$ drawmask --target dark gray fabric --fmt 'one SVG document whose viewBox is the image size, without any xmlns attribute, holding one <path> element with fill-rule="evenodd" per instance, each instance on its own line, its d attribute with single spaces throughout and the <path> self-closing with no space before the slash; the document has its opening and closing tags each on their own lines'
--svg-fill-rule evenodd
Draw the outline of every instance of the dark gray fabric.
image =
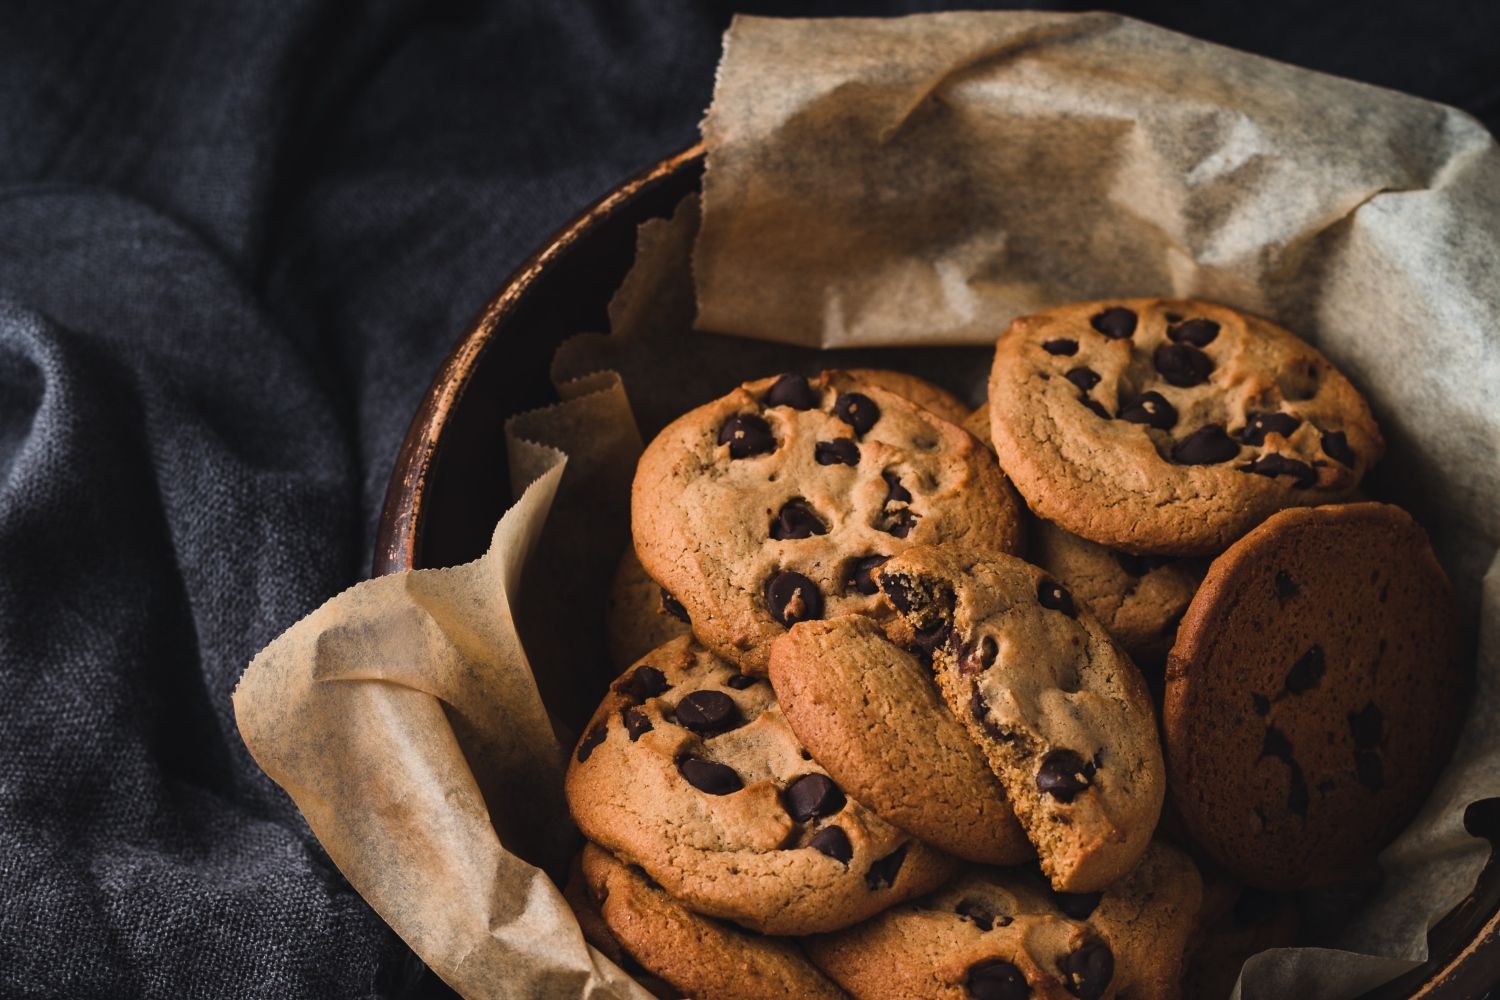
<svg viewBox="0 0 1500 1000">
<path fill-rule="evenodd" d="M 437 362 L 509 270 L 555 227 L 617 180 L 695 137 L 730 5 L 690 0 L 500 3 L 135 0 L 15 0 L 0 6 L 0 996 L 380 996 L 406 990 L 410 956 L 333 869 L 288 801 L 254 766 L 236 735 L 228 698 L 246 661 L 276 633 L 367 572 L 378 506 L 401 434 Z M 1500 110 L 1494 4 L 1216 3 L 1139 4 L 1137 15 L 1212 39 L 1460 104 L 1494 124 Z M 873 13 L 921 5 L 817 4 L 816 12 Z M 764 14 L 808 8 L 763 3 Z"/>
</svg>

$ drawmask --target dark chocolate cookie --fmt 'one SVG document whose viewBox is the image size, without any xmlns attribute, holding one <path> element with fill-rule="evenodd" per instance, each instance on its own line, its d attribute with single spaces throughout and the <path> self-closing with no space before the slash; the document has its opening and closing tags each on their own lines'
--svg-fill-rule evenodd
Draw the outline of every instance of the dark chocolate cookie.
<svg viewBox="0 0 1500 1000">
<path fill-rule="evenodd" d="M 1468 675 L 1462 661 L 1451 590 L 1422 530 L 1403 510 L 1384 503 L 1360 503 L 1283 511 L 1267 520 L 1215 560 L 1188 611 L 1168 660 L 1163 726 L 1173 800 L 1190 837 L 1224 868 L 1250 885 L 1279 890 L 1330 883 L 1360 872 L 1412 817 L 1450 754 L 1462 717 Z"/>
</svg>

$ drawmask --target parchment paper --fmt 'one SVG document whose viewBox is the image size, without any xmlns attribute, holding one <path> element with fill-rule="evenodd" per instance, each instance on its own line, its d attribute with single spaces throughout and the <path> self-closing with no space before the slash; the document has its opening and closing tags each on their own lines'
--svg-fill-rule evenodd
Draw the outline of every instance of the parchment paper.
<svg viewBox="0 0 1500 1000">
<path fill-rule="evenodd" d="M 563 404 L 515 418 L 506 427 L 513 485 L 523 489 L 485 557 L 462 568 L 402 574 L 357 585 L 287 631 L 253 661 L 234 699 L 242 734 L 256 759 L 291 795 L 342 872 L 429 964 L 464 996 L 644 996 L 582 939 L 558 892 L 534 863 L 556 872 L 576 844 L 559 794 L 563 751 L 605 684 L 581 621 L 600 621 L 599 588 L 624 545 L 629 475 L 645 436 L 681 411 L 762 373 L 879 363 L 923 373 L 978 401 L 992 341 L 1016 313 L 1091 296 L 1172 293 L 1213 298 L 1275 318 L 1321 346 L 1371 397 L 1391 449 L 1369 492 L 1409 507 L 1430 532 L 1477 632 L 1479 688 L 1457 754 L 1417 822 L 1382 855 L 1383 886 L 1325 947 L 1262 953 L 1245 966 L 1242 997 L 1354 996 L 1424 958 L 1426 928 L 1470 890 L 1488 849 L 1462 830 L 1464 805 L 1500 793 L 1500 566 L 1494 558 L 1500 526 L 1500 157 L 1484 129 L 1452 109 L 1240 54 L 1111 15 L 992 13 L 833 21 L 735 20 L 704 134 L 711 148 L 701 226 L 695 202 L 643 228 L 635 268 L 611 306 L 611 335 L 578 336 L 559 349 L 552 371 Z"/>
</svg>

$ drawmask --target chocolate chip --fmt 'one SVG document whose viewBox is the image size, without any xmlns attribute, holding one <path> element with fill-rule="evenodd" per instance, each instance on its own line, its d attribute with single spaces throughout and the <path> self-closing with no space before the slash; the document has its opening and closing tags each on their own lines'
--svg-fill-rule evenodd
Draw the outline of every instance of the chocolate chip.
<svg viewBox="0 0 1500 1000">
<path fill-rule="evenodd" d="M 1257 715 L 1264 717 L 1269 714 L 1271 707 L 1270 699 L 1266 696 L 1258 693 L 1252 693 L 1252 701 L 1254 710 Z"/>
<path fill-rule="evenodd" d="M 1076 617 L 1077 611 L 1076 606 L 1070 592 L 1054 581 L 1043 579 L 1038 586 L 1038 601 L 1045 608 L 1058 611 L 1070 617 Z"/>
<path fill-rule="evenodd" d="M 1247 464 L 1239 466 L 1239 470 L 1273 478 L 1284 475 L 1294 477 L 1296 488 L 1307 489 L 1316 483 L 1317 475 L 1313 468 L 1305 463 L 1275 453 L 1262 456 Z"/>
<path fill-rule="evenodd" d="M 914 528 L 917 520 L 916 515 L 906 508 L 902 508 L 884 519 L 880 529 L 897 538 L 906 538 Z"/>
<path fill-rule="evenodd" d="M 603 743 L 607 735 L 607 727 L 605 723 L 599 723 L 587 732 L 577 747 L 576 758 L 579 763 L 586 762 L 596 747 Z"/>
<path fill-rule="evenodd" d="M 768 579 L 764 588 L 765 603 L 774 620 L 789 630 L 797 622 L 822 618 L 824 611 L 823 597 L 817 586 L 804 575 L 791 571 L 782 571 Z"/>
<path fill-rule="evenodd" d="M 1158 373 L 1171 385 L 1181 388 L 1196 386 L 1206 381 L 1215 367 L 1212 359 L 1197 348 L 1188 344 L 1173 343 L 1159 345 L 1153 353 L 1153 364 Z"/>
<path fill-rule="evenodd" d="M 904 614 L 911 612 L 915 606 L 914 594 L 908 582 L 900 578 L 891 576 L 887 574 L 881 574 L 877 580 L 880 588 L 898 611 Z"/>
<path fill-rule="evenodd" d="M 871 555 L 859 558 L 849 563 L 845 573 L 845 589 L 852 588 L 864 596 L 872 596 L 878 592 L 879 588 L 873 576 L 873 571 L 885 562 L 889 560 L 889 556 Z"/>
<path fill-rule="evenodd" d="M 960 672 L 967 675 L 975 675 L 989 669 L 994 663 L 998 655 L 998 642 L 991 636 L 985 635 L 976 643 L 969 643 L 960 655 Z"/>
<path fill-rule="evenodd" d="M 1102 900 L 1102 892 L 1078 893 L 1054 891 L 1052 893 L 1054 904 L 1067 916 L 1075 920 L 1085 920 L 1092 914 Z"/>
<path fill-rule="evenodd" d="M 1075 751 L 1064 748 L 1051 750 L 1043 759 L 1036 776 L 1036 783 L 1039 790 L 1063 803 L 1071 803 L 1075 797 L 1089 787 L 1095 768 Z"/>
<path fill-rule="evenodd" d="M 827 856 L 847 865 L 853 854 L 852 846 L 845 832 L 839 826 L 829 826 L 820 831 L 810 839 L 809 846 Z"/>
<path fill-rule="evenodd" d="M 1127 574 L 1134 577 L 1142 577 L 1157 569 L 1167 565 L 1173 561 L 1171 557 L 1144 555 L 1138 555 L 1117 550 L 1114 555 L 1118 563 Z"/>
<path fill-rule="evenodd" d="M 1076 340 L 1065 338 L 1057 338 L 1045 341 L 1042 345 L 1043 349 L 1052 355 L 1071 356 L 1077 352 L 1078 344 Z"/>
<path fill-rule="evenodd" d="M 1082 1000 L 1097 1000 L 1105 994 L 1113 977 L 1114 963 L 1112 952 L 1106 944 L 1096 939 L 1090 939 L 1067 957 L 1062 964 L 1065 986 L 1070 993 Z"/>
<path fill-rule="evenodd" d="M 1195 465 L 1215 464 L 1229 461 L 1238 455 L 1239 445 L 1226 434 L 1221 425 L 1207 423 L 1176 443 L 1171 452 L 1172 460 L 1178 464 Z"/>
<path fill-rule="evenodd" d="M 694 788 L 711 795 L 728 795 L 741 789 L 745 786 L 739 775 L 731 768 L 724 764 L 689 755 L 685 755 L 677 759 L 677 766 L 680 773 Z"/>
<path fill-rule="evenodd" d="M 1170 340 L 1189 344 L 1199 348 L 1207 346 L 1215 339 L 1220 331 L 1220 326 L 1217 322 L 1204 318 L 1194 318 L 1168 328 L 1167 335 Z"/>
<path fill-rule="evenodd" d="M 838 438 L 831 441 L 815 441 L 814 457 L 817 464 L 824 466 L 839 464 L 854 466 L 858 464 L 860 455 L 858 448 L 854 441 L 848 438 Z"/>
<path fill-rule="evenodd" d="M 976 1000 L 1023 1000 L 1031 995 L 1031 989 L 1024 976 L 1016 966 L 1001 958 L 984 959 L 968 968 L 965 980 L 965 989 L 968 995 Z"/>
<path fill-rule="evenodd" d="M 881 475 L 887 486 L 887 492 L 884 503 L 889 504 L 893 502 L 909 503 L 913 500 L 911 493 L 902 485 L 898 474 L 892 470 L 884 470 Z"/>
<path fill-rule="evenodd" d="M 970 710 L 972 718 L 979 723 L 986 733 L 996 740 L 1007 741 L 1012 739 L 1013 735 L 989 717 L 989 708 L 976 682 L 971 694 Z"/>
<path fill-rule="evenodd" d="M 631 742 L 635 742 L 644 734 L 652 731 L 654 727 L 648 717 L 636 707 L 626 707 L 622 713 L 622 720 Z"/>
<path fill-rule="evenodd" d="M 1291 667 L 1285 679 L 1285 688 L 1290 694 L 1299 695 L 1316 687 L 1326 672 L 1326 667 L 1324 653 L 1320 645 L 1314 644 Z"/>
<path fill-rule="evenodd" d="M 1081 391 L 1086 393 L 1099 383 L 1101 378 L 1098 374 L 1088 367 L 1080 366 L 1070 370 L 1065 374 L 1065 378 Z"/>
<path fill-rule="evenodd" d="M 1358 750 L 1355 754 L 1357 780 L 1370 791 L 1378 791 L 1385 787 L 1383 773 L 1383 762 L 1378 753 L 1368 750 Z"/>
<path fill-rule="evenodd" d="M 1354 452 L 1348 443 L 1345 432 L 1336 431 L 1323 434 L 1321 441 L 1323 451 L 1330 457 L 1347 467 L 1352 469 L 1356 466 L 1357 460 Z"/>
<path fill-rule="evenodd" d="M 850 392 L 841 394 L 836 398 L 834 406 L 834 414 L 853 429 L 857 435 L 864 435 L 873 427 L 880 417 L 880 410 L 873 400 L 863 394 Z"/>
<path fill-rule="evenodd" d="M 933 651 L 946 644 L 952 633 L 952 625 L 940 620 L 932 624 L 915 629 L 914 638 L 914 644 L 921 652 L 924 657 L 930 661 Z"/>
<path fill-rule="evenodd" d="M 684 623 L 690 624 L 690 618 L 684 606 L 664 588 L 660 588 L 660 595 L 661 608 L 667 614 Z"/>
<path fill-rule="evenodd" d="M 819 399 L 805 377 L 797 374 L 783 374 L 773 384 L 763 400 L 763 404 L 768 407 L 785 406 L 801 411 L 810 410 L 818 405 Z"/>
<path fill-rule="evenodd" d="M 661 671 L 649 665 L 642 664 L 614 683 L 613 690 L 636 702 L 643 702 L 646 698 L 658 696 L 672 688 Z"/>
<path fill-rule="evenodd" d="M 995 915 L 987 904 L 981 901 L 969 899 L 964 899 L 959 902 L 955 908 L 957 915 L 972 922 L 982 931 L 988 932 L 993 928 L 996 919 Z M 1012 919 L 1008 917 L 1002 917 L 1001 927 L 1008 925 Z"/>
<path fill-rule="evenodd" d="M 800 498 L 793 498 L 783 506 L 770 527 L 770 537 L 774 540 L 798 540 L 828 533 L 828 528 L 808 503 Z"/>
<path fill-rule="evenodd" d="M 1278 570 L 1274 578 L 1274 589 L 1279 602 L 1283 603 L 1299 592 L 1299 586 L 1285 570 Z"/>
<path fill-rule="evenodd" d="M 832 815 L 841 810 L 846 802 L 846 796 L 835 782 L 824 774 L 810 773 L 797 778 L 787 785 L 783 793 L 783 803 L 789 815 L 798 822 L 806 822 L 816 817 Z"/>
<path fill-rule="evenodd" d="M 741 723 L 742 718 L 738 706 L 728 695 L 716 690 L 699 690 L 685 696 L 676 704 L 675 715 L 677 723 L 696 733 L 707 735 L 721 733 Z"/>
<path fill-rule="evenodd" d="M 1137 316 L 1134 311 L 1123 307 L 1110 307 L 1093 316 L 1090 321 L 1092 328 L 1109 339 L 1124 339 L 1133 335 L 1137 325 Z"/>
<path fill-rule="evenodd" d="M 865 877 L 866 887 L 872 891 L 891 887 L 894 883 L 907 853 L 907 848 L 904 844 L 888 855 L 872 863 Z"/>
<path fill-rule="evenodd" d="M 1142 424 L 1161 430 L 1168 430 L 1176 424 L 1178 417 L 1176 409 L 1159 392 L 1147 391 L 1125 404 L 1118 413 L 1118 418 L 1131 423 Z"/>
<path fill-rule="evenodd" d="M 1256 412 L 1248 415 L 1246 423 L 1239 436 L 1243 443 L 1257 447 L 1264 445 L 1267 434 L 1273 433 L 1288 439 L 1300 425 L 1300 419 L 1289 414 L 1278 412 Z"/>
<path fill-rule="evenodd" d="M 729 454 L 732 459 L 739 459 L 774 451 L 776 443 L 768 423 L 757 415 L 739 414 L 729 418 L 723 425 L 718 436 L 718 444 L 729 446 Z"/>
<path fill-rule="evenodd" d="M 1351 736 L 1357 748 L 1367 750 L 1378 748 L 1383 736 L 1383 713 L 1373 702 L 1369 702 L 1364 708 L 1357 712 L 1348 712 L 1348 723 Z"/>
<path fill-rule="evenodd" d="M 1274 726 L 1268 726 L 1263 741 L 1261 758 L 1271 757 L 1288 762 L 1292 761 L 1293 748 L 1291 742 L 1281 730 Z"/>
<path fill-rule="evenodd" d="M 1108 420 L 1112 419 L 1107 409 L 1101 404 L 1085 395 L 1080 395 L 1079 400 L 1084 406 L 1101 419 Z"/>
<path fill-rule="evenodd" d="M 1309 805 L 1309 794 L 1304 774 L 1299 764 L 1294 760 L 1289 760 L 1289 787 L 1287 805 L 1288 810 L 1305 820 L 1307 816 Z"/>
<path fill-rule="evenodd" d="M 758 679 L 754 677 L 747 676 L 742 674 L 736 674 L 725 681 L 726 686 L 736 690 L 744 690 L 757 683 Z"/>
</svg>

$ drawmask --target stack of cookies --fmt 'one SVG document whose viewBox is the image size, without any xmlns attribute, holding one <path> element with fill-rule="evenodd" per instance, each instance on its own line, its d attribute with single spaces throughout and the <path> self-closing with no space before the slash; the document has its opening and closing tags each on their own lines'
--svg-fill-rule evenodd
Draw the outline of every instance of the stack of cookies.
<svg viewBox="0 0 1500 1000">
<path fill-rule="evenodd" d="M 986 405 L 973 412 L 945 390 L 901 372 L 856 370 L 761 378 L 681 417 L 656 436 L 639 461 L 632 497 L 633 544 L 619 568 L 606 631 L 619 674 L 579 741 L 567 774 L 567 800 L 587 840 L 567 893 L 590 940 L 664 997 L 1157 997 L 1223 989 L 1255 948 L 1290 943 L 1297 921 L 1281 892 L 1361 877 L 1426 796 L 1460 726 L 1465 684 L 1449 586 L 1421 530 L 1399 507 L 1351 499 L 1384 446 L 1368 405 L 1349 381 L 1312 347 L 1275 325 L 1205 302 L 1152 299 L 1074 305 L 1015 320 L 997 344 Z"/>
</svg>

